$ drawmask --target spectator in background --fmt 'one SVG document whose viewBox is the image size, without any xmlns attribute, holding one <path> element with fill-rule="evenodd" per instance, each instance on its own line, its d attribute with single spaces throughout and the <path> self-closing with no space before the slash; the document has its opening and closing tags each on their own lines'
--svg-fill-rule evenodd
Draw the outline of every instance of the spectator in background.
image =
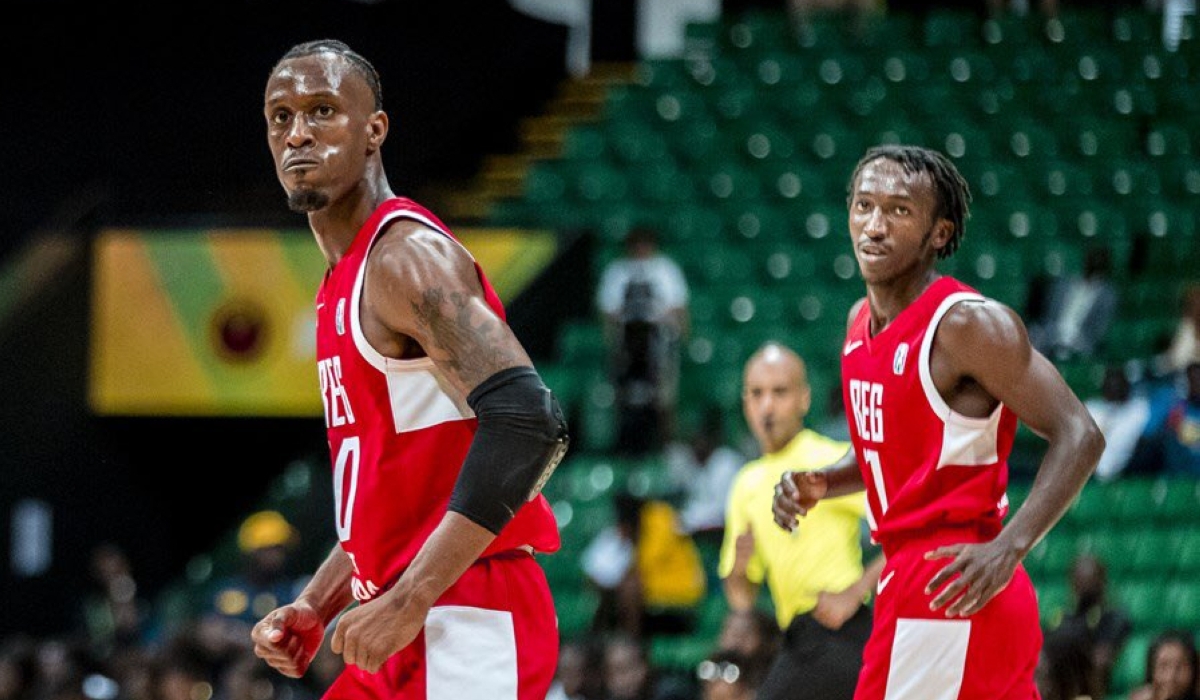
<svg viewBox="0 0 1200 700">
<path fill-rule="evenodd" d="M 1106 439 L 1107 445 L 1093 474 L 1098 481 L 1110 481 L 1120 475 L 1129 466 L 1139 442 L 1146 430 L 1150 415 L 1150 401 L 1144 394 L 1135 392 L 1123 365 L 1111 365 L 1106 368 L 1102 383 L 1100 396 L 1089 398 L 1084 403 Z"/>
<path fill-rule="evenodd" d="M 731 611 L 748 611 L 756 606 L 761 584 L 766 580 L 784 642 L 758 692 L 761 700 L 848 700 L 854 695 L 863 649 L 871 629 L 871 610 L 864 604 L 877 582 L 884 561 L 881 554 L 864 570 L 860 536 L 866 505 L 861 494 L 832 499 L 813 510 L 796 534 L 776 526 L 771 507 L 777 481 L 786 470 L 806 471 L 823 467 L 843 457 L 850 448 L 849 443 L 837 442 L 804 427 L 811 400 L 804 362 L 794 351 L 771 341 L 754 353 L 744 367 L 743 406 L 745 417 L 764 455 L 746 464 L 738 474 L 730 495 L 719 569 Z"/>
<path fill-rule="evenodd" d="M 1129 700 L 1197 700 L 1196 686 L 1200 671 L 1196 646 L 1190 633 L 1183 631 L 1167 631 L 1155 638 L 1148 650 L 1145 674 L 1145 684 L 1130 693 Z"/>
<path fill-rule="evenodd" d="M 606 642 L 603 654 L 603 669 L 606 700 L 692 700 L 694 695 L 689 684 L 659 672 L 651 665 L 646 644 L 637 638 L 617 633 Z"/>
<path fill-rule="evenodd" d="M 106 659 L 124 650 L 135 647 L 144 643 L 150 615 L 149 603 L 140 597 L 129 559 L 124 550 L 114 543 L 104 542 L 92 549 L 90 565 L 91 588 L 84 596 L 82 602 L 83 625 L 91 643 L 91 651 L 99 658 Z"/>
<path fill-rule="evenodd" d="M 1107 597 L 1107 577 L 1105 563 L 1092 554 L 1084 553 L 1076 557 L 1070 571 L 1070 583 L 1075 603 L 1074 609 L 1052 632 L 1060 637 L 1059 643 L 1072 642 L 1079 645 L 1092 671 L 1097 696 L 1102 697 L 1106 694 L 1113 668 L 1133 628 L 1131 619 L 1124 610 L 1112 604 Z"/>
<path fill-rule="evenodd" d="M 761 658 L 749 657 L 730 649 L 718 649 L 698 664 L 696 673 L 701 685 L 701 700 L 754 700 L 764 675 L 765 667 Z"/>
<path fill-rule="evenodd" d="M 16 634 L 6 638 L 0 646 L 0 700 L 23 700 L 30 697 L 38 679 L 36 656 L 37 645 L 33 639 L 23 634 Z"/>
<path fill-rule="evenodd" d="M 238 570 L 216 581 L 205 615 L 225 621 L 235 628 L 232 633 L 239 637 L 248 637 L 250 628 L 268 612 L 294 599 L 303 587 L 304 581 L 293 574 L 290 557 L 299 542 L 298 534 L 286 518 L 278 511 L 262 510 L 249 515 L 240 525 L 237 534 L 237 544 L 241 559 Z"/>
<path fill-rule="evenodd" d="M 1189 285 L 1184 292 L 1182 302 L 1182 312 L 1168 348 L 1163 354 L 1156 358 L 1155 365 L 1158 374 L 1167 376 L 1182 373 L 1189 364 L 1200 362 L 1200 283 Z"/>
<path fill-rule="evenodd" d="M 1189 365 L 1184 372 L 1186 389 L 1184 396 L 1175 401 L 1168 414 L 1162 428 L 1159 432 L 1162 442 L 1164 462 L 1164 469 L 1169 473 L 1200 476 L 1200 362 Z"/>
<path fill-rule="evenodd" d="M 782 642 L 782 634 L 774 617 L 765 610 L 755 608 L 750 610 L 730 610 L 724 619 L 717 640 L 716 650 L 731 650 L 746 658 L 760 660 L 765 670 L 776 656 Z"/>
<path fill-rule="evenodd" d="M 706 576 L 698 548 L 689 534 L 681 528 L 676 510 L 666 501 L 640 498 L 622 491 L 614 498 L 617 520 L 615 524 L 601 531 L 587 546 L 581 556 L 581 566 L 586 576 L 599 591 L 600 599 L 593 621 L 592 632 L 618 631 L 636 639 L 662 634 L 685 634 L 691 632 L 695 623 L 696 606 L 702 601 L 707 591 Z"/>
<path fill-rule="evenodd" d="M 689 331 L 689 288 L 682 270 L 674 260 L 661 252 L 654 230 L 642 227 L 630 231 L 624 243 L 624 255 L 608 264 L 601 274 L 597 289 L 596 302 L 603 319 L 609 352 L 610 374 L 616 393 L 618 424 L 617 448 L 626 454 L 646 454 L 663 448 L 666 436 L 673 435 L 681 356 L 681 346 Z"/>
<path fill-rule="evenodd" d="M 588 639 L 565 640 L 561 643 L 555 677 L 546 700 L 601 700 L 603 696 L 603 678 L 601 674 L 601 650 Z"/>
<path fill-rule="evenodd" d="M 1035 677 L 1041 700 L 1098 700 L 1104 697 L 1097 685 L 1096 672 L 1089 654 L 1086 640 L 1080 639 L 1077 630 L 1060 629 L 1047 634 L 1040 652 Z"/>
<path fill-rule="evenodd" d="M 724 443 L 723 413 L 719 407 L 711 406 L 705 412 L 701 425 L 692 430 L 686 442 L 673 441 L 666 448 L 666 461 L 673 488 L 681 494 L 680 521 L 685 531 L 698 538 L 712 536 L 719 542 L 724 525 L 726 503 L 733 479 L 746 459 L 741 453 Z"/>
<path fill-rule="evenodd" d="M 1095 246 L 1086 251 L 1082 275 L 1074 275 L 1057 279 L 1049 286 L 1043 316 L 1032 320 L 1029 326 L 1030 341 L 1036 349 L 1055 360 L 1065 360 L 1093 355 L 1104 340 L 1117 310 L 1118 292 L 1112 278 L 1111 254 L 1106 247 Z"/>
</svg>

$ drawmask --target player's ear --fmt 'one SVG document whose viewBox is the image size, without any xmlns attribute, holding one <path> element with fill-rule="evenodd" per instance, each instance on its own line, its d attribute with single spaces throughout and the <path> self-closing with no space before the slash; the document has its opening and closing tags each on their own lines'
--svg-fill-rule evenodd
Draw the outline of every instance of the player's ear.
<svg viewBox="0 0 1200 700">
<path fill-rule="evenodd" d="M 948 219 L 940 218 L 935 222 L 930 242 L 935 250 L 942 250 L 952 237 L 954 233 L 954 223 Z"/>
<path fill-rule="evenodd" d="M 376 111 L 369 116 L 367 123 L 368 135 L 369 153 L 373 153 L 379 150 L 387 136 L 389 125 L 389 121 L 386 113 L 382 111 Z"/>
</svg>

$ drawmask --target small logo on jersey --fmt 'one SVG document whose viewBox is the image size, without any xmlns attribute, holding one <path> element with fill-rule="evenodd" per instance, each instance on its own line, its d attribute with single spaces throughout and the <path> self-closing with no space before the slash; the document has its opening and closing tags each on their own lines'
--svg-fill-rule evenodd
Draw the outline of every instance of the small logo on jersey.
<svg viewBox="0 0 1200 700">
<path fill-rule="evenodd" d="M 337 335 L 344 335 L 345 331 L 344 316 L 345 318 L 345 298 L 341 298 L 338 302 L 335 314 L 335 326 Z"/>
<path fill-rule="evenodd" d="M 860 346 L 863 345 L 864 341 L 858 340 L 847 344 L 844 348 L 843 353 L 844 356 L 847 356 L 855 350 Z"/>
<path fill-rule="evenodd" d="M 895 570 L 890 572 L 877 583 L 877 589 L 876 596 L 880 595 L 889 583 L 895 574 Z"/>
<path fill-rule="evenodd" d="M 893 370 L 896 375 L 902 375 L 904 371 L 906 361 L 909 349 L 909 345 L 906 343 L 900 343 L 894 356 L 893 363 Z"/>
</svg>

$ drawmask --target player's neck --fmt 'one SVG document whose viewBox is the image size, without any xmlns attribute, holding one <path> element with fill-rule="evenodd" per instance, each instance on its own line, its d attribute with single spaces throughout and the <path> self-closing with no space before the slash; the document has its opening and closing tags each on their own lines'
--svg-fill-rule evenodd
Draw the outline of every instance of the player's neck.
<svg viewBox="0 0 1200 700">
<path fill-rule="evenodd" d="M 871 334 L 876 335 L 893 322 L 900 313 L 914 302 L 940 276 L 935 269 L 929 268 L 918 274 L 901 277 L 881 283 L 868 284 L 867 289 L 871 315 Z"/>
<path fill-rule="evenodd" d="M 385 177 L 366 178 L 360 187 L 321 210 L 309 213 L 309 223 L 319 247 L 331 267 L 341 260 L 353 243 L 363 226 L 380 205 L 394 196 Z"/>
</svg>

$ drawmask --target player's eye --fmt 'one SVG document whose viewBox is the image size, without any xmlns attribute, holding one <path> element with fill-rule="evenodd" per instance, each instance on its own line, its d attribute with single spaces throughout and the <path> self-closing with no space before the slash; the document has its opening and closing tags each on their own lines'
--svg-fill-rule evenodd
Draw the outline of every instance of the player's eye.
<svg viewBox="0 0 1200 700">
<path fill-rule="evenodd" d="M 335 109 L 331 105 L 324 104 L 317 106 L 313 113 L 318 117 L 323 119 L 332 117 L 335 113 Z"/>
<path fill-rule="evenodd" d="M 895 210 L 896 213 L 901 216 L 908 216 L 912 211 L 906 206 L 898 206 Z"/>
<path fill-rule="evenodd" d="M 270 120 L 272 124 L 278 125 L 282 125 L 287 123 L 291 115 L 285 110 L 278 110 L 271 114 Z"/>
</svg>

